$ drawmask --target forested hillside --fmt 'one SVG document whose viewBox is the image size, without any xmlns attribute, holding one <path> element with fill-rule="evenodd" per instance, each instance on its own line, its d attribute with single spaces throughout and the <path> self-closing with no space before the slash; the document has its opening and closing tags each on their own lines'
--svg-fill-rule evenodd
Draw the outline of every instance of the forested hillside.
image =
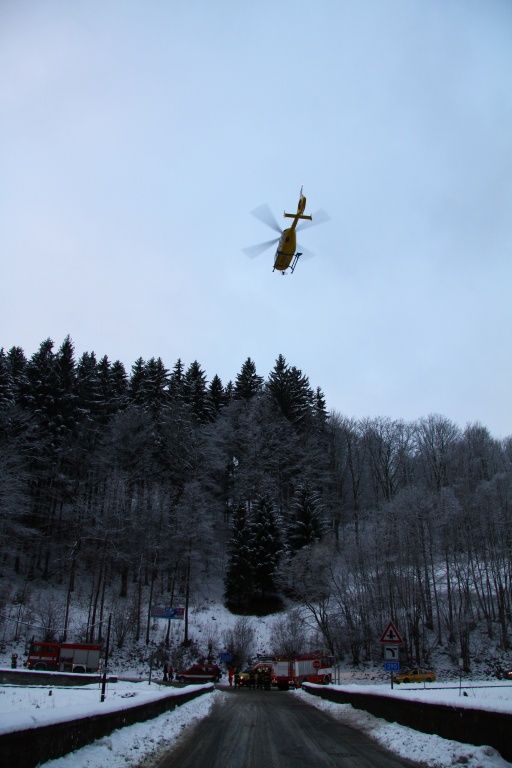
<svg viewBox="0 0 512 768">
<path fill-rule="evenodd" d="M 431 415 L 412 423 L 384 418 L 355 420 L 328 412 L 321 388 L 312 388 L 306 375 L 280 356 L 265 380 L 248 357 L 233 381 L 223 384 L 216 374 L 210 380 L 197 360 L 186 366 L 179 360 L 168 371 L 161 359 L 137 360 L 128 373 L 122 364 L 88 352 L 77 359 L 69 336 L 57 350 L 49 338 L 29 360 L 20 347 L 0 352 L 0 623 L 18 606 L 17 635 L 33 622 L 50 638 L 57 634 L 65 639 L 75 611 L 83 611 L 82 639 L 103 640 L 107 615 L 112 614 L 116 644 L 150 640 L 150 611 L 155 604 L 187 604 L 200 584 L 211 580 L 223 585 L 222 599 L 234 613 L 261 613 L 284 609 L 275 633 L 275 651 L 303 650 L 308 641 L 304 622 L 314 625 L 323 645 L 337 656 L 358 662 L 378 656 L 378 637 L 391 616 L 406 635 L 405 653 L 411 660 L 426 661 L 439 646 L 471 668 L 474 630 L 484 631 L 491 644 L 505 653 L 510 644 L 512 609 L 512 440 L 497 441 L 478 423 L 462 429 L 442 416 Z M 43 601 L 32 598 L 40 584 L 59 586 L 62 600 Z"/>
</svg>

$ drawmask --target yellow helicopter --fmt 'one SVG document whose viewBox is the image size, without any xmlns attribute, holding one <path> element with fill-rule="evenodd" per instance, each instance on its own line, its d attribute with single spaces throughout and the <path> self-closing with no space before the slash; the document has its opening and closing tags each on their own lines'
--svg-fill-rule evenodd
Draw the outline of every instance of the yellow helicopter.
<svg viewBox="0 0 512 768">
<path fill-rule="evenodd" d="M 284 275 L 289 268 L 292 274 L 301 256 L 309 256 L 314 255 L 306 249 L 297 250 L 296 230 L 328 221 L 329 216 L 323 211 L 319 211 L 313 216 L 304 214 L 306 206 L 306 198 L 301 187 L 299 200 L 296 213 L 284 213 L 284 217 L 293 219 L 291 226 L 282 230 L 268 206 L 264 204 L 252 211 L 252 215 L 276 231 L 280 233 L 280 237 L 243 249 L 246 254 L 252 258 L 259 255 L 276 243 L 278 243 L 274 261 L 273 271 L 278 270 Z M 305 225 L 297 226 L 301 221 L 307 221 Z"/>
</svg>

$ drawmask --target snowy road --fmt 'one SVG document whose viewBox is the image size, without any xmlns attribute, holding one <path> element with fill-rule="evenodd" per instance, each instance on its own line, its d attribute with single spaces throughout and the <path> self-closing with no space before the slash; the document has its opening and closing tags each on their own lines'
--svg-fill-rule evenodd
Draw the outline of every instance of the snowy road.
<svg viewBox="0 0 512 768">
<path fill-rule="evenodd" d="M 215 704 L 209 717 L 197 725 L 176 750 L 161 758 L 154 768 L 240 768 L 245 765 L 254 768 L 333 768 L 402 768 L 412 764 L 386 752 L 362 733 L 336 722 L 333 718 L 299 698 L 284 692 L 239 690 L 228 692 L 221 703 Z"/>
</svg>

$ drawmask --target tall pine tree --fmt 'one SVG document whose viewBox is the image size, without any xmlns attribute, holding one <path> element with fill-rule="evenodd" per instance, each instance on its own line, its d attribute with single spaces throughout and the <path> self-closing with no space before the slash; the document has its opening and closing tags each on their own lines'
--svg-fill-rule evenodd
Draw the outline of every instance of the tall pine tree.
<svg viewBox="0 0 512 768">
<path fill-rule="evenodd" d="M 2 347 L 0 350 L 0 410 L 5 409 L 13 404 L 15 400 L 14 389 L 14 384 L 9 363 L 6 355 Z"/>
<path fill-rule="evenodd" d="M 322 509 L 319 496 L 307 482 L 298 487 L 291 502 L 287 527 L 287 542 L 290 553 L 294 554 L 304 547 L 319 541 L 325 531 L 325 527 L 322 517 Z"/>
<path fill-rule="evenodd" d="M 228 546 L 228 562 L 225 579 L 225 605 L 234 612 L 246 612 L 249 608 L 253 592 L 253 559 L 251 555 L 251 531 L 245 504 L 241 503 L 233 510 L 231 536 Z"/>
<path fill-rule="evenodd" d="M 234 398 L 249 400 L 262 390 L 263 377 L 257 375 L 255 364 L 249 356 L 244 363 L 240 372 L 236 378 L 234 388 Z"/>
<path fill-rule="evenodd" d="M 225 394 L 221 379 L 216 373 L 210 383 L 208 390 L 208 394 L 212 411 L 215 417 L 219 414 L 225 404 Z"/>
<path fill-rule="evenodd" d="M 172 371 L 170 378 L 170 394 L 174 400 L 182 400 L 184 395 L 184 367 L 181 359 L 179 357 Z"/>
<path fill-rule="evenodd" d="M 169 399 L 169 374 L 160 357 L 156 358 L 152 358 L 145 364 L 144 376 L 141 384 L 140 397 L 145 406 L 149 408 L 151 412 L 154 416 L 158 416 L 164 408 L 168 405 Z"/>
<path fill-rule="evenodd" d="M 79 401 L 82 417 L 84 420 L 94 422 L 101 416 L 103 409 L 103 394 L 95 352 L 84 352 L 78 361 L 77 370 L 78 389 Z"/>
<path fill-rule="evenodd" d="M 9 364 L 13 383 L 15 399 L 16 403 L 22 403 L 26 394 L 28 385 L 26 372 L 27 370 L 27 361 L 23 349 L 15 346 L 10 349 L 7 354 L 7 360 Z"/>
<path fill-rule="evenodd" d="M 146 366 L 142 357 L 139 357 L 132 366 L 129 388 L 129 396 L 130 402 L 137 405 L 141 405 L 143 403 L 144 395 L 143 385 L 146 372 Z"/>
<path fill-rule="evenodd" d="M 197 361 L 193 361 L 187 370 L 184 377 L 183 386 L 184 400 L 188 405 L 195 421 L 199 424 L 204 424 L 211 420 L 212 416 L 212 408 L 208 397 L 206 381 L 206 375 Z"/>
<path fill-rule="evenodd" d="M 59 424 L 59 433 L 63 438 L 75 431 L 79 420 L 76 367 L 74 357 L 74 348 L 71 339 L 67 336 L 55 356 L 56 380 L 55 400 L 56 404 L 56 420 Z"/>
<path fill-rule="evenodd" d="M 251 526 L 250 544 L 255 596 L 255 607 L 265 612 L 272 609 L 276 591 L 276 584 L 275 580 L 277 569 L 282 551 L 282 546 L 277 517 L 273 503 L 268 496 L 264 495 L 258 499 L 255 506 Z"/>
<path fill-rule="evenodd" d="M 112 363 L 110 371 L 111 391 L 111 396 L 112 410 L 114 411 L 122 409 L 125 407 L 128 401 L 128 377 L 123 363 L 117 360 Z"/>
<path fill-rule="evenodd" d="M 289 367 L 283 355 L 279 355 L 268 379 L 267 388 L 272 398 L 286 418 L 300 429 L 306 428 L 313 413 L 313 403 L 314 397 L 307 377 L 296 367 Z"/>
</svg>

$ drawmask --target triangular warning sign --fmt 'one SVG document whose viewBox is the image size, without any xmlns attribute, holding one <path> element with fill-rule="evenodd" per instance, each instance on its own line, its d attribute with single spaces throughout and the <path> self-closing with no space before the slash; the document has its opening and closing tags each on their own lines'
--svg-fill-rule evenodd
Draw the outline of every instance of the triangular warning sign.
<svg viewBox="0 0 512 768">
<path fill-rule="evenodd" d="M 394 644 L 402 644 L 403 642 L 401 637 L 397 629 L 394 624 L 390 621 L 383 633 L 381 637 L 379 642 L 382 643 L 391 645 Z"/>
</svg>

